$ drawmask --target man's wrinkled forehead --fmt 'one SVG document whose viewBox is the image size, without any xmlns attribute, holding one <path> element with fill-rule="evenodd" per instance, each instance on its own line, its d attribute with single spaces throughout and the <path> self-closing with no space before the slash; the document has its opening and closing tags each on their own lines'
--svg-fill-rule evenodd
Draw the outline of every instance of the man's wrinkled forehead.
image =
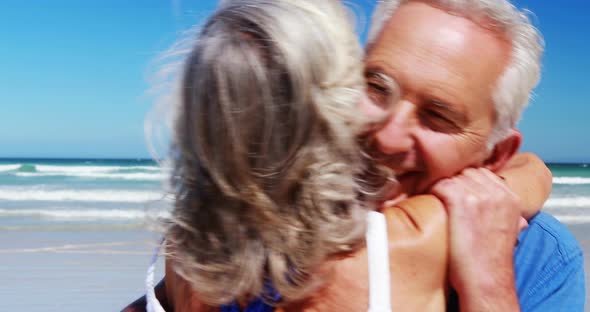
<svg viewBox="0 0 590 312">
<path fill-rule="evenodd" d="M 403 88 L 418 92 L 443 97 L 459 111 L 465 111 L 475 108 L 485 108 L 490 118 L 495 119 L 492 92 L 508 61 L 510 50 L 508 42 L 498 37 L 496 33 L 481 27 L 470 20 L 444 11 L 421 2 L 410 2 L 401 6 L 385 25 L 377 39 L 369 47 L 366 57 L 366 67 L 378 67 L 397 80 L 401 82 Z"/>
</svg>

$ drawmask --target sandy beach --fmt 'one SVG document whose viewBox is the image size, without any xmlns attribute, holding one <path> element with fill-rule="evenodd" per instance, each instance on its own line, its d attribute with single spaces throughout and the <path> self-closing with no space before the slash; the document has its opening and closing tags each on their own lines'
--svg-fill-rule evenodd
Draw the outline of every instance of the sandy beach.
<svg viewBox="0 0 590 312">
<path fill-rule="evenodd" d="M 142 294 L 145 273 L 157 236 L 138 227 L 124 227 L 107 231 L 89 228 L 35 230 L 19 229 L 0 229 L 0 275 L 5 280 L 0 285 L 0 293 L 5 311 L 97 311 L 118 311 L 124 306 Z M 578 224 L 568 226 L 578 239 L 586 255 L 590 253 L 590 224 Z M 160 259 L 156 274 L 158 280 L 163 274 L 163 262 Z M 585 262 L 586 273 L 590 271 L 589 262 Z"/>
<path fill-rule="evenodd" d="M 584 255 L 584 266 L 586 282 L 586 304 L 585 311 L 590 311 L 590 275 L 590 260 L 588 260 L 590 253 L 590 224 L 586 223 L 587 224 L 567 224 L 568 227 L 573 233 L 582 247 Z"/>
<path fill-rule="evenodd" d="M 129 302 L 143 294 L 145 274 L 157 236 L 139 228 L 124 228 L 110 231 L 88 229 L 38 230 L 31 231 L 24 229 L 0 231 L 0 274 L 5 282 L 0 284 L 0 295 L 2 299 L 4 311 L 118 311 Z M 163 274 L 163 261 L 159 264 L 156 275 L 159 280 Z"/>
</svg>

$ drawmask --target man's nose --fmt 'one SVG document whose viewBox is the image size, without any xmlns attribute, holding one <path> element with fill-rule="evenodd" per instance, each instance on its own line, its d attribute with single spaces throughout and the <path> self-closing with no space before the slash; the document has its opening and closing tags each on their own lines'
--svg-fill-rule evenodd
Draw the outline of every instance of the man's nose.
<svg viewBox="0 0 590 312">
<path fill-rule="evenodd" d="M 414 115 L 414 105 L 408 101 L 403 100 L 397 103 L 391 114 L 381 127 L 374 133 L 374 142 L 381 153 L 388 155 L 392 155 L 409 152 L 414 147 L 413 129 L 416 125 Z"/>
</svg>

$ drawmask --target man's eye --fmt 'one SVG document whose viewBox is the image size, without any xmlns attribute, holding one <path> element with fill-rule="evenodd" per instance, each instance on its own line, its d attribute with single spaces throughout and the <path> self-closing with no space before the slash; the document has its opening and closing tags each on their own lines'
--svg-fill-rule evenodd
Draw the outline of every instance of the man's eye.
<svg viewBox="0 0 590 312">
<path fill-rule="evenodd" d="M 433 130 L 439 132 L 454 133 L 459 131 L 460 129 L 455 122 L 446 116 L 442 113 L 435 110 L 424 110 L 421 114 L 421 118 L 423 123 L 428 127 Z"/>
<path fill-rule="evenodd" d="M 368 96 L 372 102 L 376 104 L 381 107 L 385 107 L 390 103 L 388 103 L 390 98 L 391 92 L 388 88 L 380 84 L 369 81 L 367 90 Z"/>
<path fill-rule="evenodd" d="M 433 119 L 443 122 L 450 122 L 444 115 L 436 111 L 430 110 L 428 111 L 427 112 L 428 116 Z"/>
<path fill-rule="evenodd" d="M 396 84 L 394 80 L 387 76 L 381 73 L 366 72 L 367 88 L 367 92 L 370 99 L 377 105 L 383 108 L 385 108 L 392 104 L 396 100 L 399 95 L 399 89 Z"/>
<path fill-rule="evenodd" d="M 385 95 L 389 95 L 391 91 L 385 86 L 376 82 L 370 81 L 368 81 L 368 87 L 373 91 L 375 91 Z"/>
</svg>

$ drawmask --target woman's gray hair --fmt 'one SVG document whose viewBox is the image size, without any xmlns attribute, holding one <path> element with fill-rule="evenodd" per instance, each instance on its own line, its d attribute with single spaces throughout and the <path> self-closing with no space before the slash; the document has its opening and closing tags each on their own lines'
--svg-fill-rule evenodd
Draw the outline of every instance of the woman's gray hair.
<svg viewBox="0 0 590 312">
<path fill-rule="evenodd" d="M 178 90 L 177 103 L 170 103 L 176 110 L 173 127 L 171 183 L 175 204 L 167 226 L 167 244 L 176 272 L 190 283 L 204 303 L 217 305 L 264 295 L 265 283 L 270 282 L 286 302 L 302 298 L 319 284 L 321 277 L 315 271 L 329 256 L 353 250 L 363 243 L 366 208 L 359 199 L 360 190 L 358 176 L 364 170 L 357 138 L 367 123 L 356 108 L 365 85 L 362 76 L 362 52 L 345 9 L 337 0 L 230 0 L 223 2 L 200 30 L 182 67 L 183 71 Z"/>
<path fill-rule="evenodd" d="M 406 2 L 423 2 L 472 20 L 480 26 L 491 28 L 506 37 L 512 45 L 511 60 L 494 87 L 493 98 L 496 114 L 496 122 L 488 141 L 488 148 L 492 148 L 507 135 L 509 129 L 515 126 L 528 103 L 534 89 L 540 80 L 541 70 L 541 59 L 544 48 L 544 43 L 541 35 L 531 23 L 526 13 L 518 9 L 507 0 L 380 0 L 373 16 L 368 42 L 369 46 L 377 40 L 383 29 L 399 7 Z"/>
</svg>

